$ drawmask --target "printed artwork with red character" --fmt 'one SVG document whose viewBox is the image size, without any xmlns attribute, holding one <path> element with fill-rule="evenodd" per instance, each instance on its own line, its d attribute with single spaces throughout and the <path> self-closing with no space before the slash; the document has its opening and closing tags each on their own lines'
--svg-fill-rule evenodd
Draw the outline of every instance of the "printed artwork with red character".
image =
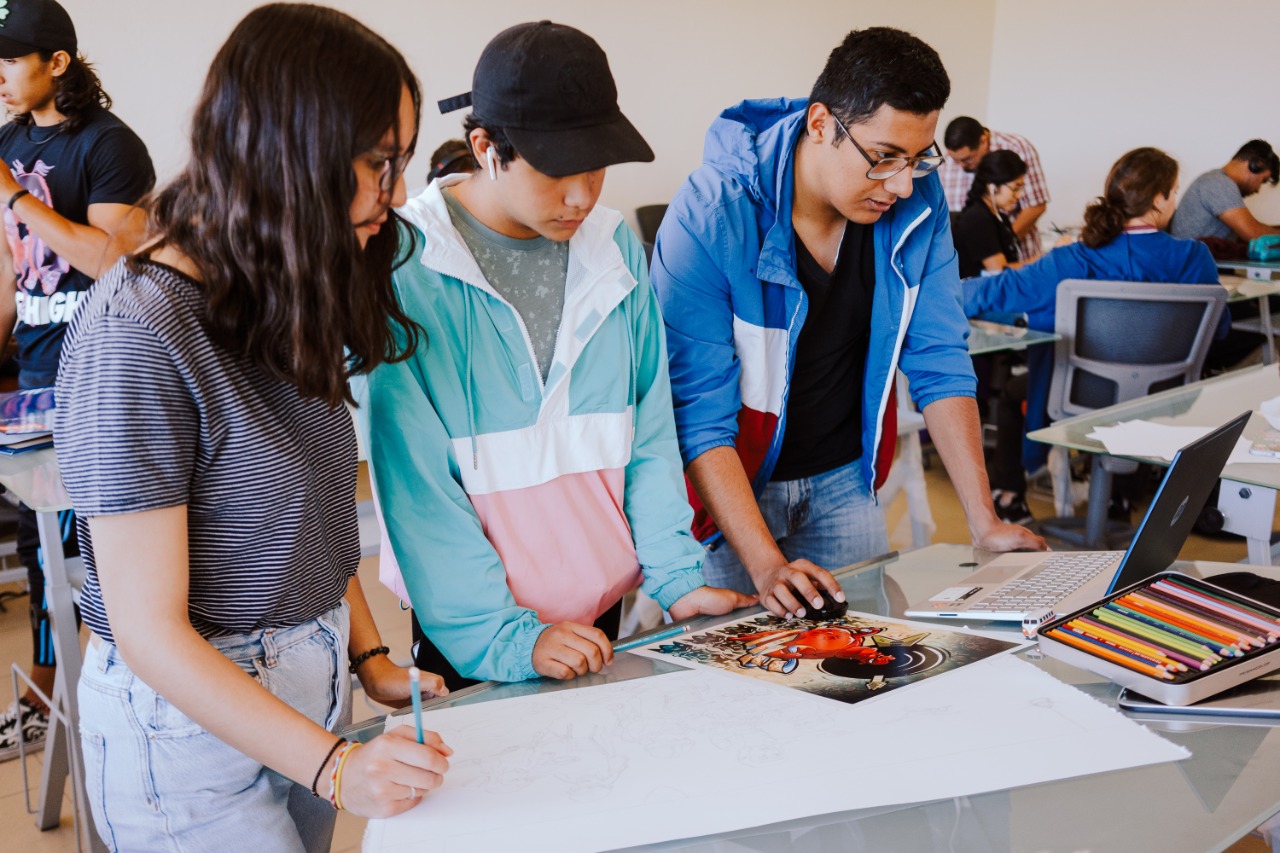
<svg viewBox="0 0 1280 853">
<path fill-rule="evenodd" d="M 876 695 L 952 671 L 964 665 L 1021 647 L 1022 643 L 1002 641 L 962 631 L 850 611 L 836 620 L 785 619 L 767 614 L 745 620 L 737 620 L 634 650 L 644 656 L 674 660 L 687 665 L 707 666 L 790 687 L 847 703 L 856 703 Z"/>
</svg>

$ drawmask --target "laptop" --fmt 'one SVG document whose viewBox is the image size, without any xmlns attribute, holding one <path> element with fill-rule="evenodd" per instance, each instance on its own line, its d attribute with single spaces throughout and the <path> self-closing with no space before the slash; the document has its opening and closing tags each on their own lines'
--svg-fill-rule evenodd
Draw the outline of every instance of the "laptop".
<svg viewBox="0 0 1280 853">
<path fill-rule="evenodd" d="M 905 611 L 905 616 L 941 619 L 972 619 L 1019 622 L 1050 609 L 1061 615 L 1080 608 L 1116 590 L 1136 583 L 1166 569 L 1175 559 L 1252 414 L 1247 412 L 1177 451 L 1127 551 L 1014 552 L 1001 555 L 978 570 Z"/>
</svg>

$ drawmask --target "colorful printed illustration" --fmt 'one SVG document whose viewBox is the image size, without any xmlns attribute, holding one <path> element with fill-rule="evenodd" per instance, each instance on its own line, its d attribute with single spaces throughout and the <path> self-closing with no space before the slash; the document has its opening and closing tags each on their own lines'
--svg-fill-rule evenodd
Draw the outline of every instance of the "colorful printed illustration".
<svg viewBox="0 0 1280 853">
<path fill-rule="evenodd" d="M 1003 641 L 919 623 L 895 620 L 851 611 L 838 619 L 819 621 L 762 615 L 748 620 L 722 624 L 696 634 L 659 642 L 635 651 L 646 656 L 675 659 L 694 666 L 708 666 L 791 687 L 850 704 L 892 689 L 905 686 L 1018 647 L 1020 643 Z"/>
<path fill-rule="evenodd" d="M 12 255 L 20 289 L 32 294 L 39 292 L 46 296 L 55 293 L 61 280 L 70 270 L 70 264 L 58 255 L 40 238 L 24 228 L 20 230 L 12 212 L 6 211 L 4 216 L 6 233 Z M 46 205 L 52 208 L 54 204 L 46 177 L 53 167 L 46 165 L 42 160 L 38 160 L 29 172 L 19 160 L 12 163 L 12 172 L 17 183 Z"/>
</svg>

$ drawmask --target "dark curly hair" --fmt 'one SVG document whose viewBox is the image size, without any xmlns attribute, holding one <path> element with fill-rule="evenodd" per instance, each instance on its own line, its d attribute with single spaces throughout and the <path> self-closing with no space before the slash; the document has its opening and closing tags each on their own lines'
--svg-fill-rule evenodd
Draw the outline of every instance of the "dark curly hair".
<svg viewBox="0 0 1280 853">
<path fill-rule="evenodd" d="M 99 79 L 91 64 L 86 61 L 81 54 L 70 58 L 68 66 L 62 75 L 54 78 L 55 88 L 54 106 L 61 115 L 65 116 L 64 126 L 67 133 L 75 133 L 87 121 L 89 109 L 96 106 L 109 110 L 112 105 L 112 99 L 103 89 Z M 34 120 L 30 113 L 12 115 L 12 121 L 18 125 L 31 125 Z M 36 53 L 44 63 L 53 59 L 54 52 L 41 50 Z"/>
<path fill-rule="evenodd" d="M 378 35 L 342 12 L 316 5 L 275 3 L 254 9 L 240 22 L 215 57 L 192 119 L 191 159 L 181 174 L 148 203 L 153 231 L 196 264 L 207 303 L 206 322 L 213 338 L 232 352 L 243 354 L 267 374 L 295 385 L 301 393 L 337 405 L 351 399 L 347 381 L 351 375 L 411 355 L 423 332 L 400 308 L 391 280 L 393 269 L 413 252 L 412 242 L 398 249 L 398 235 L 411 233 L 390 210 L 386 226 L 361 249 L 349 213 L 358 185 L 352 161 L 380 144 L 390 129 L 398 139 L 401 92 L 406 86 L 413 97 L 415 145 L 421 97 L 418 84 L 402 55 Z M 360 73 L 334 74 L 334 68 L 357 68 Z M 393 160 L 389 180 L 400 180 Z"/>
</svg>

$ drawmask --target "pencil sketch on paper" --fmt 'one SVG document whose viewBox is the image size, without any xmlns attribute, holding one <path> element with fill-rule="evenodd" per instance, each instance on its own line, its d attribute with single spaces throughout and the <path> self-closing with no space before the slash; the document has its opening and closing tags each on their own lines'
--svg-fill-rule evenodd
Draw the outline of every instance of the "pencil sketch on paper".
<svg viewBox="0 0 1280 853">
<path fill-rule="evenodd" d="M 647 656 L 665 656 L 693 665 L 713 667 L 852 704 L 899 687 L 909 685 L 1019 647 L 1018 643 L 851 611 L 840 618 L 820 621 L 766 615 L 721 624 L 693 635 L 655 643 L 637 651 Z"/>
</svg>

